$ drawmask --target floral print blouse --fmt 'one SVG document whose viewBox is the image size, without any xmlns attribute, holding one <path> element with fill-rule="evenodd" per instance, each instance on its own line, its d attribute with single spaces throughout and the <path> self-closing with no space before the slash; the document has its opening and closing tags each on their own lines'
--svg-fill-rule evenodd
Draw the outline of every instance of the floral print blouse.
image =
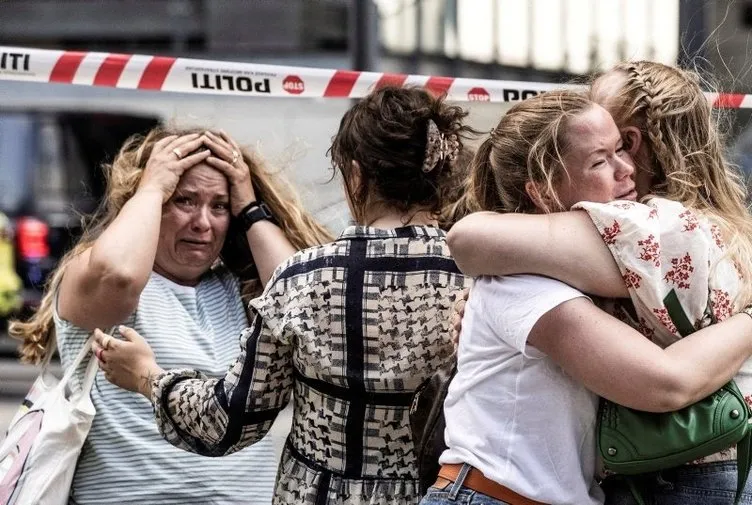
<svg viewBox="0 0 752 505">
<path fill-rule="evenodd" d="M 614 315 L 629 323 L 660 346 L 666 347 L 691 331 L 725 319 L 742 309 L 736 301 L 741 285 L 741 276 L 733 260 L 725 254 L 727 249 L 718 226 L 711 219 L 676 202 L 660 198 L 652 198 L 644 204 L 627 201 L 618 201 L 605 204 L 580 202 L 572 208 L 586 210 L 617 263 L 629 292 L 634 311 L 628 310 L 617 304 Z M 734 379 L 748 402 L 752 406 L 752 360 L 747 361 Z M 736 459 L 736 448 L 695 461 L 699 463 Z M 679 308 L 685 316 L 678 319 L 671 317 Z"/>
</svg>

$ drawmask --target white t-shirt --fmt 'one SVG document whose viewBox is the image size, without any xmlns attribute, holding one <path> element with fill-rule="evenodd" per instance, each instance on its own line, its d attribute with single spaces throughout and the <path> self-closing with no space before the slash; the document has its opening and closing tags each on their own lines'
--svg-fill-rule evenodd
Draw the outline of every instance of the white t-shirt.
<svg viewBox="0 0 752 505">
<path fill-rule="evenodd" d="M 552 505 L 598 505 L 604 502 L 603 493 L 595 481 L 596 465 L 595 429 L 598 398 L 564 373 L 562 369 L 543 353 L 527 344 L 528 335 L 540 317 L 562 303 L 585 295 L 569 286 L 553 279 L 528 275 L 501 277 L 483 277 L 475 282 L 466 308 L 458 352 L 458 372 L 451 384 L 445 404 L 446 429 L 445 438 L 448 448 L 439 459 L 441 463 L 469 463 L 489 478 L 528 498 Z"/>
</svg>

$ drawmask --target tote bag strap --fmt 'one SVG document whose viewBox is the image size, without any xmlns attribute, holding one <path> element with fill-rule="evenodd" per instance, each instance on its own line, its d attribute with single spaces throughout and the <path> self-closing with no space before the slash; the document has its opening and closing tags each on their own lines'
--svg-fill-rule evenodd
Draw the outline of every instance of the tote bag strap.
<svg viewBox="0 0 752 505">
<path fill-rule="evenodd" d="M 96 375 L 99 368 L 97 361 L 92 354 L 89 360 L 82 385 L 82 394 L 89 395 L 92 388 Z"/>
<path fill-rule="evenodd" d="M 55 338 L 51 338 L 48 343 L 46 348 L 45 355 L 40 364 L 40 372 L 37 380 L 39 380 L 47 387 L 53 387 L 52 385 L 48 385 L 46 379 L 54 375 L 49 372 L 49 370 L 52 358 L 56 351 L 57 347 Z"/>
<path fill-rule="evenodd" d="M 51 360 L 57 349 L 56 338 L 50 338 L 45 352 L 45 356 L 40 364 L 42 373 L 48 370 Z"/>
<path fill-rule="evenodd" d="M 82 384 L 82 393 L 87 395 L 91 391 L 98 369 L 98 364 L 93 355 L 89 356 L 91 352 L 92 345 L 94 340 L 94 335 L 92 333 L 74 360 L 67 369 L 63 377 L 58 385 L 59 388 L 64 389 L 70 381 L 75 372 L 88 355 L 88 363 Z M 115 327 L 110 330 L 110 334 L 114 331 Z"/>
<path fill-rule="evenodd" d="M 41 366 L 41 371 L 43 374 L 48 371 L 51 360 L 55 353 L 58 349 L 56 335 L 49 339 L 46 347 L 45 356 L 40 364 Z M 53 302 L 55 307 L 54 310 L 57 314 L 57 294 L 56 292 Z"/>
</svg>

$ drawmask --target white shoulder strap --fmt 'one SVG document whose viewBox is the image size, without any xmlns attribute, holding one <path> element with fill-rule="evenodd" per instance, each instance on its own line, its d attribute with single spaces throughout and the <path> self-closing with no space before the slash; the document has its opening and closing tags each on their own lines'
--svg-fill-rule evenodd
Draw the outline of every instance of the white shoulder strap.
<svg viewBox="0 0 752 505">
<path fill-rule="evenodd" d="M 94 336 L 92 333 L 78 354 L 75 359 L 67 369 L 65 374 L 57 387 L 65 388 L 72 376 L 86 357 L 90 354 Z M 92 388 L 98 368 L 97 360 L 93 356 L 90 356 L 82 384 L 82 392 L 88 394 Z M 108 333 L 112 334 L 116 331 L 117 326 L 113 326 Z"/>
</svg>

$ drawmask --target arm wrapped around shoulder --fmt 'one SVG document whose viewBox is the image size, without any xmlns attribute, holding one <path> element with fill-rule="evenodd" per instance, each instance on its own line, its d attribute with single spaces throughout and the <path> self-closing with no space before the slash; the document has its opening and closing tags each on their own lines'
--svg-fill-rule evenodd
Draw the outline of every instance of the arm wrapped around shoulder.
<svg viewBox="0 0 752 505">
<path fill-rule="evenodd" d="M 586 210 L 617 263 L 637 313 L 640 331 L 662 346 L 670 345 L 681 337 L 680 332 L 669 315 L 672 299 L 686 314 L 690 329 L 699 329 L 715 321 L 722 321 L 741 308 L 733 305 L 740 288 L 739 275 L 726 251 L 717 226 L 700 214 L 672 201 L 654 197 L 645 204 L 624 201 L 601 204 L 582 202 L 575 206 Z"/>
</svg>

